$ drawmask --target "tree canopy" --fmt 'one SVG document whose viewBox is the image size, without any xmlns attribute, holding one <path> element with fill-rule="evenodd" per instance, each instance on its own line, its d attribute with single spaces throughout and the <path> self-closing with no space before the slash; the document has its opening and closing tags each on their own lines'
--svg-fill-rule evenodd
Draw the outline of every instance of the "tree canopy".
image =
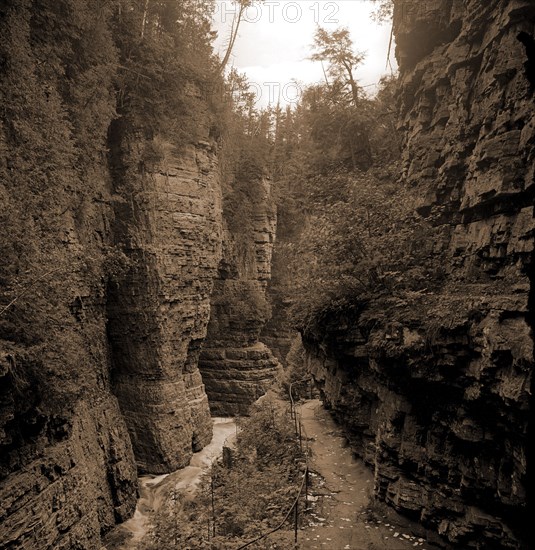
<svg viewBox="0 0 535 550">
<path fill-rule="evenodd" d="M 331 77 L 332 81 L 326 80 L 327 86 L 337 89 L 340 95 L 343 90 L 347 90 L 349 96 L 354 105 L 358 104 L 361 93 L 356 80 L 355 71 L 364 59 L 364 54 L 359 52 L 354 51 L 354 47 L 348 28 L 339 28 L 330 32 L 319 26 L 315 33 L 313 46 L 314 50 L 311 60 L 328 63 L 326 74 Z"/>
</svg>

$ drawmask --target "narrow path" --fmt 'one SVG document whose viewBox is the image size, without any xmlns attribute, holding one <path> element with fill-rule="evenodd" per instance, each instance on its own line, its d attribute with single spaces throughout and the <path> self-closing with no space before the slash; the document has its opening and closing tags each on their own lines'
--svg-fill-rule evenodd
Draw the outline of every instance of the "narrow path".
<svg viewBox="0 0 535 550">
<path fill-rule="evenodd" d="M 369 499 L 373 489 L 373 475 L 360 459 L 355 458 L 340 429 L 318 400 L 312 400 L 301 406 L 301 420 L 312 451 L 310 469 L 320 475 L 314 478 L 309 516 L 309 526 L 301 535 L 299 539 L 301 549 L 348 550 L 401 550 L 413 547 L 429 550 L 436 547 L 425 541 L 422 528 L 418 535 L 412 534 L 409 522 L 393 512 L 388 514 L 388 518 L 373 519 L 369 513 Z"/>
</svg>

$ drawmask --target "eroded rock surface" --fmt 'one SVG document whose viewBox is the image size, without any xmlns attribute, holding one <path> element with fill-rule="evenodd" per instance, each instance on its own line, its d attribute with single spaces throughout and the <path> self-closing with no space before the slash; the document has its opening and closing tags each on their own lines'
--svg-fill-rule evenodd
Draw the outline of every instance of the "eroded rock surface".
<svg viewBox="0 0 535 550">
<path fill-rule="evenodd" d="M 131 195 L 125 186 L 119 188 L 116 204 L 117 239 L 133 263 L 125 279 L 110 287 L 108 307 L 109 317 L 108 329 L 113 352 L 113 391 L 117 396 L 128 426 L 139 468 L 144 472 L 163 473 L 185 466 L 194 453 L 211 441 L 212 427 L 207 397 L 197 364 L 209 317 L 212 286 L 221 254 L 221 191 L 218 176 L 216 149 L 209 142 L 200 142 L 162 161 L 143 177 L 139 190 Z"/>
<path fill-rule="evenodd" d="M 535 226 L 533 217 L 535 117 L 534 101 L 527 73 L 529 64 L 523 44 L 516 38 L 521 31 L 533 36 L 535 28 L 535 8 L 532 2 L 462 2 L 439 0 L 420 3 L 397 1 L 394 19 L 400 74 L 400 125 L 404 135 L 404 181 L 422 191 L 418 211 L 435 226 L 434 252 L 443 258 L 443 280 L 429 281 L 429 290 L 389 300 L 365 312 L 356 309 L 324 319 L 322 326 L 305 335 L 311 369 L 337 419 L 345 426 L 352 445 L 375 472 L 375 496 L 436 531 L 459 548 L 529 548 L 530 503 L 533 497 L 533 460 L 528 450 L 528 434 L 533 433 L 533 245 Z"/>
<path fill-rule="evenodd" d="M 23 450 L 26 456 L 21 456 L 19 466 L 24 466 L 0 482 L 2 504 L 0 508 L 1 538 L 3 548 L 51 548 L 69 550 L 73 548 L 99 548 L 100 533 L 109 530 L 118 522 L 126 520 L 132 514 L 137 498 L 137 475 L 130 441 L 115 398 L 108 396 L 94 396 L 92 403 L 81 403 L 74 412 L 73 419 L 62 424 L 52 418 L 48 420 L 49 427 L 48 434 L 55 429 L 54 437 L 48 438 L 46 431 Z"/>
<path fill-rule="evenodd" d="M 264 393 L 279 370 L 280 364 L 268 347 L 259 341 L 259 335 L 270 315 L 270 308 L 266 299 L 266 288 L 271 275 L 271 263 L 276 225 L 276 214 L 270 193 L 269 180 L 263 179 L 255 182 L 249 215 L 252 228 L 251 234 L 245 233 L 237 234 L 229 230 L 225 231 L 223 257 L 219 269 L 219 276 L 215 283 L 212 299 L 212 310 L 208 332 L 201 354 L 199 366 L 209 399 L 212 414 L 219 416 L 247 414 L 249 406 Z"/>
</svg>

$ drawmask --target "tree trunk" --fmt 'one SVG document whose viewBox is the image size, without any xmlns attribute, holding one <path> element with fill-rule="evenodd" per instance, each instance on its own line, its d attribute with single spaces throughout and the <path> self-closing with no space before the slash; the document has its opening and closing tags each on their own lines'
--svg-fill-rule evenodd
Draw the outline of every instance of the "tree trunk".
<svg viewBox="0 0 535 550">
<path fill-rule="evenodd" d="M 149 0 L 145 0 L 145 2 L 143 14 L 141 32 L 141 37 L 143 40 L 144 36 L 146 23 L 147 19 L 149 3 Z"/>
<path fill-rule="evenodd" d="M 235 15 L 232 26 L 229 40 L 229 44 L 225 53 L 225 55 L 220 65 L 219 69 L 222 74 L 230 58 L 237 36 L 239 28 L 245 8 L 245 0 L 240 0 L 239 3 L 240 8 L 237 15 Z"/>
</svg>

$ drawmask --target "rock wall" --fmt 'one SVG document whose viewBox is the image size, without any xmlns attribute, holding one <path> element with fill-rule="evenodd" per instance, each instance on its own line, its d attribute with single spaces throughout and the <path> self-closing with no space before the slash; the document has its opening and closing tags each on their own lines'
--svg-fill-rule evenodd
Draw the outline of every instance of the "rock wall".
<svg viewBox="0 0 535 550">
<path fill-rule="evenodd" d="M 100 535 L 132 515 L 137 497 L 137 476 L 130 441 L 114 397 L 94 395 L 91 402 L 82 402 L 77 406 L 72 419 L 65 423 L 59 423 L 57 418 L 47 419 L 49 429 L 33 438 L 30 444 L 19 448 L 18 463 L 10 463 L 10 476 L 1 481 L 0 490 L 2 497 L 0 516 L 2 547 L 11 549 L 44 548 L 64 549 L 81 548 L 93 549 L 99 547 Z"/>
<path fill-rule="evenodd" d="M 137 46 L 144 8 L 122 11 L 119 3 L 90 11 L 82 1 L 36 2 L 7 0 L 0 9 L 1 112 L 0 117 L 0 375 L 0 547 L 8 549 L 99 549 L 102 535 L 134 513 L 138 493 L 137 470 L 161 472 L 180 467 L 211 438 L 210 413 L 197 363 L 209 316 L 209 298 L 221 253 L 221 196 L 217 148 L 209 136 L 215 120 L 207 99 L 173 67 L 174 85 L 162 91 L 155 83 L 159 109 L 151 112 L 148 91 L 128 84 L 128 75 L 141 75 L 143 60 L 131 53 Z M 176 44 L 159 32 L 158 55 L 168 44 L 176 61 Z M 140 64 L 133 70 L 120 60 L 123 53 Z M 175 101 L 188 102 L 187 118 Z M 167 132 L 168 140 L 155 135 L 154 127 Z M 146 40 L 140 49 L 146 54 L 152 45 Z"/>
<path fill-rule="evenodd" d="M 278 223 L 277 230 L 277 247 L 273 250 L 272 271 L 273 275 L 268 285 L 267 296 L 272 308 L 272 315 L 261 331 L 260 338 L 269 348 L 280 363 L 286 367 L 286 359 L 291 347 L 293 340 L 296 336 L 296 332 L 293 328 L 289 319 L 288 310 L 292 302 L 291 295 L 291 282 L 294 275 L 288 272 L 287 257 L 280 251 L 285 245 L 281 243 Z"/>
<path fill-rule="evenodd" d="M 135 508 L 138 489 L 135 459 L 125 423 L 110 384 L 110 356 L 106 333 L 106 290 L 99 253 L 109 240 L 110 221 L 113 217 L 106 173 L 94 173 L 100 191 L 86 198 L 78 208 L 63 213 L 60 249 L 47 259 L 61 269 L 60 275 L 46 280 L 46 299 L 58 287 L 62 299 L 51 308 L 38 294 L 30 297 L 30 307 L 37 306 L 33 323 L 42 341 L 23 340 L 17 342 L 13 335 L 7 336 L 4 325 L 0 345 L 0 522 L 0 547 L 12 549 L 91 549 L 100 547 L 100 535 L 131 516 Z M 23 315 L 26 307 L 21 303 L 18 314 Z"/>
<path fill-rule="evenodd" d="M 98 548 L 101 534 L 133 514 L 137 498 L 137 470 L 165 473 L 186 465 L 192 454 L 211 441 L 212 425 L 207 398 L 197 364 L 209 317 L 211 289 L 221 254 L 221 194 L 216 147 L 207 142 L 200 142 L 161 160 L 141 177 L 131 175 L 126 183 L 101 171 L 94 185 L 95 195 L 89 196 L 75 216 L 73 210 L 64 214 L 62 264 L 66 257 L 77 273 L 62 282 L 63 303 L 57 304 L 48 323 L 61 323 L 59 329 L 48 327 L 56 335 L 55 348 L 41 344 L 42 365 L 26 366 L 28 352 L 8 341 L 0 340 L 1 413 L 0 526 L 2 548 Z M 111 153 L 127 146 L 111 131 Z M 103 263 L 88 269 L 79 263 L 103 256 Z M 143 147 L 143 139 L 129 141 L 128 148 Z"/>
<path fill-rule="evenodd" d="M 254 191 L 249 199 L 250 207 L 248 213 L 252 231 L 243 232 L 241 226 L 234 232 L 228 229 L 225 233 L 223 255 L 219 268 L 219 276 L 215 283 L 212 299 L 212 311 L 206 340 L 201 353 L 199 366 L 209 399 L 212 415 L 245 415 L 252 403 L 264 393 L 279 370 L 280 364 L 266 345 L 259 341 L 259 335 L 271 313 L 266 297 L 267 284 L 271 276 L 271 264 L 276 226 L 276 212 L 272 201 L 269 180 L 260 179 L 252 184 Z"/>
<path fill-rule="evenodd" d="M 328 317 L 305 337 L 310 367 L 336 417 L 346 428 L 350 442 L 375 472 L 375 496 L 438 532 L 457 548 L 529 548 L 529 522 L 533 515 L 533 458 L 528 453 L 528 436 L 533 433 L 533 244 L 535 229 L 533 210 L 535 164 L 535 116 L 533 92 L 529 79 L 534 64 L 518 35 L 534 36 L 535 6 L 529 1 L 498 2 L 435 0 L 420 3 L 395 1 L 394 26 L 400 70 L 400 127 L 404 135 L 404 181 L 418 189 L 422 198 L 417 210 L 435 226 L 434 252 L 443 265 L 443 280 L 430 281 L 429 290 L 386 301 L 365 311 L 356 309 Z"/>
<path fill-rule="evenodd" d="M 133 190 L 125 184 L 116 189 L 116 242 L 132 260 L 133 266 L 124 279 L 110 286 L 108 305 L 108 331 L 113 352 L 113 391 L 117 396 L 128 426 L 139 469 L 145 472 L 164 473 L 187 465 L 193 452 L 202 449 L 212 438 L 212 425 L 207 398 L 197 364 L 209 317 L 212 282 L 216 275 L 221 252 L 221 197 L 215 145 L 207 141 L 187 146 L 181 154 L 171 153 L 143 175 Z"/>
</svg>

